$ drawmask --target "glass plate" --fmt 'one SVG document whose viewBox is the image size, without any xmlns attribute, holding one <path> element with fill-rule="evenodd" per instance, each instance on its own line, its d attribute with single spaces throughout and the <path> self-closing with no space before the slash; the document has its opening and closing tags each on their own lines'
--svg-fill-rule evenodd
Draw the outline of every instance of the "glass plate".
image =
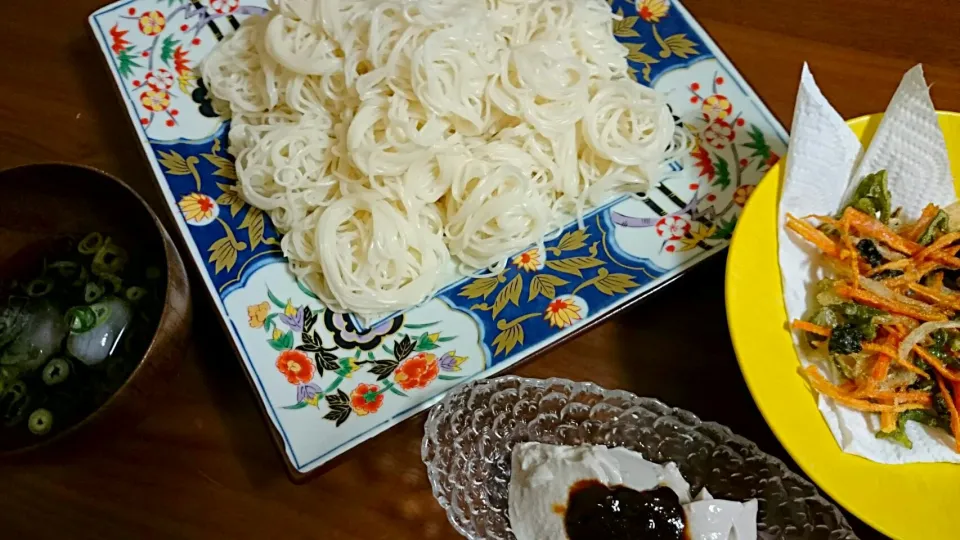
<svg viewBox="0 0 960 540">
<path fill-rule="evenodd" d="M 430 412 L 422 445 L 422 458 L 435 496 L 455 529 L 469 539 L 515 539 L 508 519 L 508 492 L 512 446 L 527 441 L 568 445 L 591 444 L 626 447 L 657 463 L 675 461 L 694 493 L 705 487 L 717 498 L 737 500 L 755 499 L 759 501 L 758 534 L 760 539 L 807 539 L 844 540 L 857 538 L 839 510 L 820 495 L 814 485 L 789 470 L 783 462 L 762 452 L 756 445 L 716 423 L 700 421 L 694 414 L 624 391 L 608 390 L 591 383 L 579 383 L 562 379 L 538 380 L 510 376 L 468 384 L 452 391 Z"/>
</svg>

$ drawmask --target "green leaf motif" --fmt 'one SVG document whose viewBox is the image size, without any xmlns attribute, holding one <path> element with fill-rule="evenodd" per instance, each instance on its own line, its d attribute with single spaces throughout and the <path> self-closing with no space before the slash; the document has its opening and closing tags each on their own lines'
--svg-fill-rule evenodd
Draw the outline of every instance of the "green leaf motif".
<svg viewBox="0 0 960 540">
<path fill-rule="evenodd" d="M 753 151 L 749 158 L 761 158 L 757 165 L 758 171 L 770 160 L 772 151 L 770 146 L 766 143 L 765 136 L 758 126 L 751 124 L 751 129 L 747 132 L 752 141 L 743 144 L 744 147 L 749 148 Z"/>
<path fill-rule="evenodd" d="M 715 240 L 726 240 L 731 238 L 737 222 L 737 217 L 735 216 L 728 220 L 721 220 L 720 226 L 716 232 L 708 238 L 710 239 Z"/>
<path fill-rule="evenodd" d="M 284 406 L 281 408 L 285 409 L 290 410 L 295 410 L 304 408 L 308 405 L 306 401 L 302 401 L 292 406 Z"/>
<path fill-rule="evenodd" d="M 281 351 L 289 350 L 293 347 L 294 335 L 292 331 L 289 331 L 280 337 L 276 339 L 272 339 L 268 341 L 269 345 L 276 350 Z"/>
<path fill-rule="evenodd" d="M 717 156 L 717 161 L 714 165 L 716 172 L 716 180 L 713 182 L 723 190 L 727 189 L 730 185 L 731 179 L 730 174 L 729 163 L 721 156 Z"/>
<path fill-rule="evenodd" d="M 278 313 L 271 313 L 265 318 L 264 325 L 264 330 L 269 334 L 272 328 L 276 324 L 272 321 L 280 314 Z"/>
<path fill-rule="evenodd" d="M 541 295 L 551 300 L 555 298 L 556 294 L 555 287 L 562 286 L 568 284 L 569 282 L 557 276 L 550 274 L 540 274 L 532 278 L 529 292 L 528 301 L 534 300 L 537 296 Z"/>
<path fill-rule="evenodd" d="M 118 64 L 118 72 L 125 78 L 126 78 L 133 74 L 133 68 L 139 68 L 143 66 L 135 61 L 133 53 L 135 52 L 133 45 L 120 51 L 117 56 Z"/>
<path fill-rule="evenodd" d="M 170 66 L 170 62 L 173 58 L 174 52 L 176 47 L 180 42 L 173 39 L 173 34 L 171 34 L 166 36 L 161 45 L 161 51 L 160 58 L 163 63 L 169 67 Z"/>
</svg>

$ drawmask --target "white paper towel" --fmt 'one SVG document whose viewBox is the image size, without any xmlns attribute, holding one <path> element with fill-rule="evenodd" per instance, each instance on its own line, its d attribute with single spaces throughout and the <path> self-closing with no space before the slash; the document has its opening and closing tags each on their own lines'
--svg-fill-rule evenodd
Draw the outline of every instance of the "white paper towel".
<svg viewBox="0 0 960 540">
<path fill-rule="evenodd" d="M 916 218 L 928 202 L 945 206 L 956 199 L 944 140 L 921 68 L 917 65 L 905 75 L 867 151 L 863 153 L 858 139 L 819 90 L 808 68 L 804 65 L 798 93 L 779 209 L 779 260 L 788 320 L 803 318 L 815 301 L 814 290 L 816 283 L 825 276 L 822 258 L 817 251 L 785 229 L 785 217 L 788 212 L 799 217 L 811 214 L 831 214 L 837 211 L 864 175 L 886 168 L 894 206 L 902 206 L 908 218 Z M 954 451 L 952 437 L 943 432 L 909 421 L 906 430 L 913 443 L 912 449 L 874 437 L 880 425 L 878 416 L 848 409 L 820 396 L 817 405 L 842 450 L 882 463 L 939 462 L 960 462 L 960 455 Z M 798 332 L 793 332 L 795 346 L 803 365 L 818 362 Z"/>
</svg>

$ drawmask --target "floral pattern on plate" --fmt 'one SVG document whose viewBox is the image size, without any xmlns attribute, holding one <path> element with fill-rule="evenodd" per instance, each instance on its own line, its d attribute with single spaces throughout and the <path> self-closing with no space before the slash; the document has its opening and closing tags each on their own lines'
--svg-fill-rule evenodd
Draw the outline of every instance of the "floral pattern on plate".
<svg viewBox="0 0 960 540">
<path fill-rule="evenodd" d="M 679 1 L 659 0 L 611 0 L 611 10 L 622 17 L 611 26 L 615 35 L 627 48 L 631 75 L 665 93 L 676 118 L 697 136 L 697 145 L 686 164 L 673 164 L 671 173 L 644 197 L 618 199 L 585 215 L 583 230 L 571 223 L 541 248 L 532 247 L 512 255 L 502 273 L 449 282 L 433 299 L 419 307 L 362 324 L 351 316 L 331 312 L 287 271 L 276 230 L 263 212 L 244 203 L 238 193 L 233 158 L 226 152 L 229 123 L 218 117 L 195 67 L 216 43 L 239 26 L 245 17 L 264 12 L 265 0 L 125 0 L 100 9 L 89 19 L 166 199 L 279 439 L 292 474 L 301 475 L 430 405 L 452 386 L 500 371 L 575 332 L 627 302 L 633 301 L 727 244 L 740 211 L 763 172 L 784 153 L 786 133 Z"/>
</svg>

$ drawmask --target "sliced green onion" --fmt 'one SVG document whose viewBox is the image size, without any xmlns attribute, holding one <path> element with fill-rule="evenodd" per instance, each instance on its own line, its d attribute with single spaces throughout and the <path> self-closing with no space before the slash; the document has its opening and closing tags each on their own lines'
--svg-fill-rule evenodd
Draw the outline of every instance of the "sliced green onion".
<svg viewBox="0 0 960 540">
<path fill-rule="evenodd" d="M 29 360 L 29 355 L 26 353 L 14 353 L 9 351 L 0 356 L 0 365 L 16 365 L 20 364 Z"/>
<path fill-rule="evenodd" d="M 54 358 L 47 363 L 42 372 L 42 379 L 45 384 L 50 385 L 58 384 L 66 380 L 70 373 L 70 364 L 65 358 Z"/>
<path fill-rule="evenodd" d="M 31 413 L 28 419 L 28 427 L 32 434 L 43 435 L 49 432 L 53 426 L 53 416 L 51 412 L 44 408 L 39 408 Z"/>
<path fill-rule="evenodd" d="M 96 325 L 102 324 L 109 316 L 111 312 L 109 305 L 105 302 L 101 302 L 90 306 L 96 318 Z"/>
<path fill-rule="evenodd" d="M 111 274 L 104 274 L 100 276 L 102 280 L 109 284 L 111 288 L 111 294 L 118 294 L 122 289 L 122 279 L 118 276 Z"/>
<path fill-rule="evenodd" d="M 26 386 L 23 382 L 19 381 L 10 386 L 0 397 L 0 404 L 3 408 L 3 417 L 5 421 L 5 425 L 10 426 L 17 424 L 22 418 L 31 400 Z"/>
<path fill-rule="evenodd" d="M 147 291 L 144 287 L 132 286 L 127 289 L 125 295 L 128 300 L 132 302 L 137 302 L 147 295 Z"/>
<path fill-rule="evenodd" d="M 24 398 L 27 392 L 27 388 L 25 384 L 21 381 L 17 381 L 10 385 L 6 390 L 0 397 L 4 399 L 11 398 L 14 400 Z"/>
<path fill-rule="evenodd" d="M 48 278 L 39 278 L 31 281 L 25 288 L 27 295 L 33 297 L 41 297 L 50 293 L 53 289 L 54 285 L 53 281 Z"/>
<path fill-rule="evenodd" d="M 102 287 L 98 284 L 93 282 L 89 282 L 85 284 L 84 293 L 84 301 L 88 303 L 92 303 L 98 300 L 102 297 L 104 292 Z"/>
<path fill-rule="evenodd" d="M 96 326 L 97 322 L 97 314 L 91 306 L 78 306 L 67 309 L 66 317 L 66 321 L 70 329 L 71 333 L 77 334 L 87 332 Z"/>
<path fill-rule="evenodd" d="M 77 273 L 78 264 L 72 261 L 57 261 L 49 265 L 49 268 L 57 270 L 61 277 L 68 278 L 73 276 Z"/>
<path fill-rule="evenodd" d="M 125 266 L 128 260 L 128 254 L 124 249 L 112 243 L 108 240 L 100 248 L 95 255 L 91 265 L 91 269 L 95 275 L 101 276 L 105 274 L 119 274 Z"/>
<path fill-rule="evenodd" d="M 72 283 L 73 286 L 77 287 L 85 285 L 89 278 L 89 273 L 86 266 L 80 266 L 80 271 L 78 276 Z"/>
<path fill-rule="evenodd" d="M 161 278 L 162 272 L 159 267 L 153 266 L 149 266 L 146 270 L 145 274 L 147 279 L 151 280 L 155 280 Z"/>
<path fill-rule="evenodd" d="M 103 236 L 97 232 L 92 232 L 82 239 L 78 246 L 78 250 L 81 254 L 88 255 L 96 253 L 104 244 Z"/>
</svg>

